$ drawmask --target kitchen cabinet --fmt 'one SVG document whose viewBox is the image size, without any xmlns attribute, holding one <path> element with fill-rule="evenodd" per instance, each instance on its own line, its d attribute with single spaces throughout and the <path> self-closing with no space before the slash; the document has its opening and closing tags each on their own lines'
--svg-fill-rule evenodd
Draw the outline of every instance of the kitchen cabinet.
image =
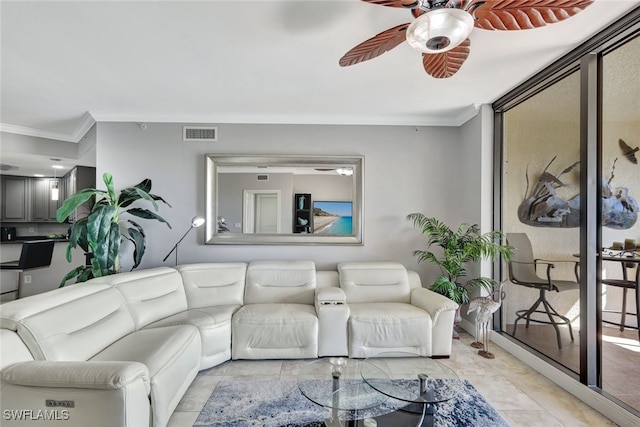
<svg viewBox="0 0 640 427">
<path fill-rule="evenodd" d="M 61 179 L 57 178 L 36 178 L 32 180 L 32 211 L 31 220 L 35 222 L 57 222 L 56 215 L 56 211 L 61 206 L 63 199 L 61 191 L 60 193 L 61 183 Z M 54 189 L 58 189 L 58 195 L 57 200 L 53 200 L 52 196 Z"/>
<path fill-rule="evenodd" d="M 2 193 L 0 196 L 0 216 L 2 221 L 9 222 L 24 222 L 29 220 L 29 187 L 30 179 L 26 177 L 10 176 L 2 176 L 0 188 Z"/>
<path fill-rule="evenodd" d="M 0 221 L 5 222 L 57 222 L 56 211 L 69 196 L 85 188 L 95 188 L 96 178 L 94 167 L 76 166 L 62 178 L 35 178 L 20 176 L 0 175 Z M 89 210 L 88 205 L 80 208 L 69 217 L 69 221 L 73 222 L 82 217 L 88 215 Z M 58 200 L 52 200 L 52 191 L 56 187 L 59 192 Z"/>
</svg>

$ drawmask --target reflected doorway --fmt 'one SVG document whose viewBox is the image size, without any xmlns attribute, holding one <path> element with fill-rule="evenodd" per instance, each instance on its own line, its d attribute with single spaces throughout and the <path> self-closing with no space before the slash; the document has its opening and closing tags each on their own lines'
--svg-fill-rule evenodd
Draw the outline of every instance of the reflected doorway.
<svg viewBox="0 0 640 427">
<path fill-rule="evenodd" d="M 259 190 L 243 190 L 244 210 L 243 233 L 262 234 L 275 234 L 280 232 L 281 216 L 281 194 L 280 190 Z"/>
</svg>

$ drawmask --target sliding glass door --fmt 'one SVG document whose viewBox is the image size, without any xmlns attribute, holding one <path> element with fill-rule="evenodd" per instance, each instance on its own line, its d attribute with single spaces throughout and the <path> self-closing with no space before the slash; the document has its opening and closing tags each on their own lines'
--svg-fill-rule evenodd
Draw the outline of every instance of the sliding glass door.
<svg viewBox="0 0 640 427">
<path fill-rule="evenodd" d="M 640 240 L 640 44 L 640 8 L 636 10 L 494 104 L 496 139 L 496 227 L 504 231 L 510 244 L 516 248 L 516 263 L 504 264 L 501 278 L 506 284 L 506 295 L 499 316 L 501 333 L 582 383 L 598 390 L 627 410 L 640 414 L 640 392 L 632 378 L 640 378 L 640 334 L 638 327 Z"/>
<path fill-rule="evenodd" d="M 602 390 L 624 403 L 640 410 L 640 390 L 631 378 L 640 378 L 640 335 L 638 329 L 637 278 L 640 249 L 640 222 L 638 218 L 640 195 L 640 153 L 637 149 L 640 145 L 640 37 L 635 37 L 603 54 L 601 62 L 602 104 L 601 168 L 602 184 L 602 215 L 601 230 L 603 253 L 601 270 L 602 282 L 600 297 L 602 314 Z"/>
<path fill-rule="evenodd" d="M 560 290 L 548 285 L 547 272 L 555 280 L 576 282 L 575 265 L 578 260 L 580 232 L 580 72 L 573 71 L 561 76 L 541 90 L 506 111 L 503 116 L 503 202 L 502 229 L 507 235 L 508 243 L 513 246 L 517 235 L 524 235 L 531 246 L 532 258 L 516 260 L 520 263 L 509 270 L 514 280 L 506 283 L 506 297 L 503 306 L 502 327 L 504 332 L 574 372 L 579 373 L 580 330 L 580 290 L 575 286 Z M 533 263 L 535 259 L 545 260 L 536 264 L 535 277 L 528 274 L 527 262 Z M 525 249 L 516 247 L 517 256 Z"/>
</svg>

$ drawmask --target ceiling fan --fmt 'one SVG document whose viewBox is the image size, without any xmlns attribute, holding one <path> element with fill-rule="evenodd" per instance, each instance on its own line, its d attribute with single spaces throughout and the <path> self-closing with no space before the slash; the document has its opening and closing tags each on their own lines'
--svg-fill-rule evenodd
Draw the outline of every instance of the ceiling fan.
<svg viewBox="0 0 640 427">
<path fill-rule="evenodd" d="M 348 66 L 372 59 L 394 48 L 406 40 L 412 48 L 422 52 L 422 60 L 425 71 L 434 78 L 447 78 L 453 76 L 461 67 L 470 54 L 470 41 L 468 37 L 474 27 L 487 30 L 520 30 L 536 28 L 567 19 L 589 6 L 595 0 L 407 0 L 361 0 L 370 3 L 389 7 L 408 8 L 415 19 L 411 22 L 399 25 L 382 32 L 349 50 L 339 61 L 340 66 Z"/>
</svg>

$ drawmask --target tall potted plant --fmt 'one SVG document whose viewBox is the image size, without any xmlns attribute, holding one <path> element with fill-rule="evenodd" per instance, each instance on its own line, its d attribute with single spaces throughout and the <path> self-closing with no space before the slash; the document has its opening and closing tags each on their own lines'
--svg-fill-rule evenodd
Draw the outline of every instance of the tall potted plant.
<svg viewBox="0 0 640 427">
<path fill-rule="evenodd" d="M 60 287 L 64 286 L 68 280 L 75 278 L 77 282 L 83 282 L 91 278 L 120 273 L 120 247 L 125 239 L 134 245 L 132 270 L 139 266 L 146 249 L 146 238 L 143 228 L 136 222 L 131 219 L 125 220 L 121 217 L 125 214 L 140 218 L 158 220 L 171 228 L 170 224 L 159 215 L 145 208 L 131 206 L 135 201 L 149 202 L 157 212 L 159 201 L 170 206 L 162 197 L 150 193 L 152 185 L 151 180 L 145 179 L 135 186 L 124 188 L 117 196 L 114 188 L 112 175 L 104 172 L 103 179 L 107 190 L 91 188 L 81 190 L 67 198 L 56 213 L 58 222 L 64 222 L 72 212 L 85 203 L 90 203 L 89 215 L 71 224 L 69 242 L 66 253 L 67 262 L 72 262 L 72 250 L 78 246 L 84 250 L 90 263 L 76 267 L 63 278 Z"/>
<path fill-rule="evenodd" d="M 463 278 L 467 275 L 466 263 L 485 259 L 496 260 L 501 255 L 506 259 L 510 259 L 513 253 L 513 248 L 509 246 L 500 244 L 503 234 L 498 231 L 492 231 L 482 234 L 478 225 L 461 224 L 457 229 L 453 230 L 443 222 L 433 217 L 427 217 L 420 213 L 412 213 L 406 216 L 421 232 L 427 239 L 427 250 L 414 250 L 412 254 L 418 258 L 418 262 L 427 261 L 439 266 L 442 273 L 429 288 L 461 305 L 469 302 L 468 288 L 481 288 L 491 292 L 496 288 L 497 281 L 491 278 L 483 277 L 475 277 L 463 282 Z M 442 254 L 437 254 L 429 250 L 435 245 L 442 249 Z"/>
</svg>

